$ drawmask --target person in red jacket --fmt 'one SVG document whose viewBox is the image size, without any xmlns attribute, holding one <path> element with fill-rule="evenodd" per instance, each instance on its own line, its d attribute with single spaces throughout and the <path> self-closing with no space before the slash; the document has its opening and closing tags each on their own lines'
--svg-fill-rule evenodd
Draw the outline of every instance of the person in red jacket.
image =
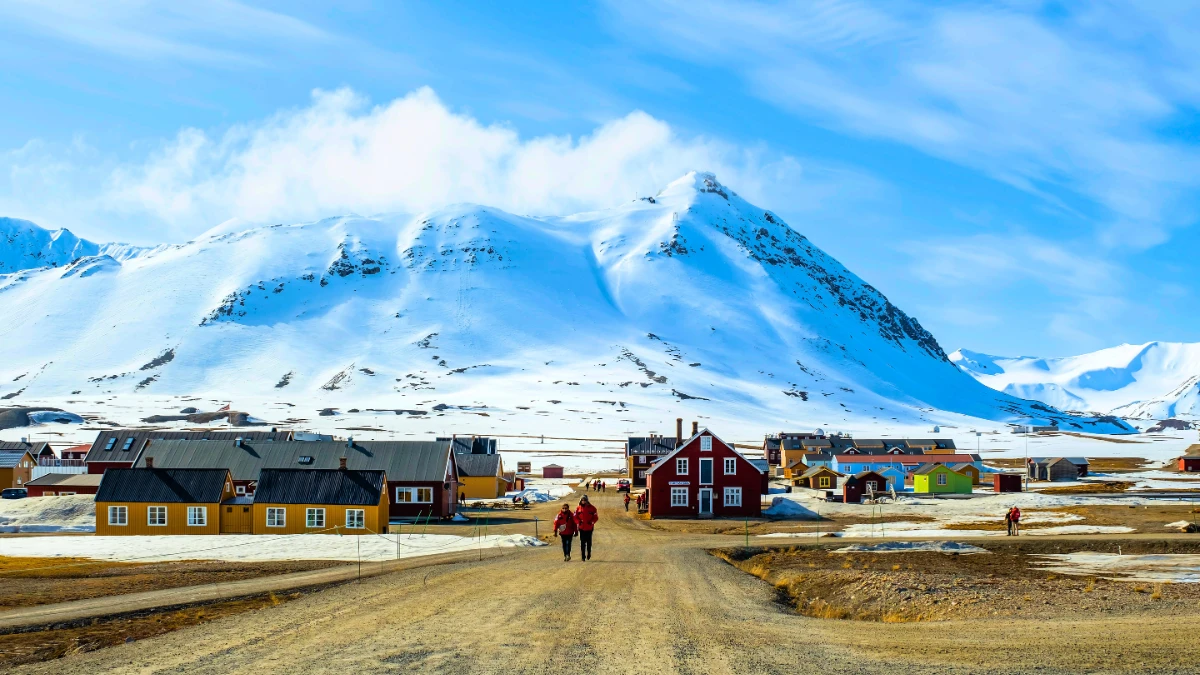
<svg viewBox="0 0 1200 675">
<path fill-rule="evenodd" d="M 591 558 L 592 548 L 592 537 L 595 524 L 598 520 L 597 510 L 590 502 L 588 495 L 583 495 L 574 514 L 579 531 L 582 560 L 586 561 Z"/>
<path fill-rule="evenodd" d="M 1014 506 L 1012 512 L 1011 520 L 1013 525 L 1014 535 L 1019 536 L 1020 532 L 1020 523 L 1021 513 L 1018 507 Z"/>
<path fill-rule="evenodd" d="M 629 502 L 630 504 L 631 499 L 629 494 L 628 492 L 624 495 L 624 499 L 623 499 L 625 511 L 628 512 Z"/>
<path fill-rule="evenodd" d="M 564 556 L 564 562 L 570 561 L 573 537 L 578 532 L 578 526 L 575 517 L 571 511 L 569 504 L 564 503 L 560 511 L 553 522 L 554 536 L 561 539 Z"/>
</svg>

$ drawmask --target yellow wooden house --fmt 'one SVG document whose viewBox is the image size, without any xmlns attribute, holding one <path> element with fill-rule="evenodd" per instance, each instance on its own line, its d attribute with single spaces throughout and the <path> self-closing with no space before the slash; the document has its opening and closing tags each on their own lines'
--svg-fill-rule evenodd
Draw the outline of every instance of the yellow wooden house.
<svg viewBox="0 0 1200 675">
<path fill-rule="evenodd" d="M 464 454 L 456 453 L 455 458 L 459 475 L 459 483 L 458 490 L 460 499 L 494 499 L 503 497 L 509 486 L 504 474 L 501 456 L 497 454 Z"/>
<path fill-rule="evenodd" d="M 126 535 L 214 535 L 220 533 L 220 506 L 222 501 L 234 496 L 233 482 L 228 469 L 158 469 L 150 467 L 134 469 L 111 468 L 106 471 L 96 494 L 96 534 L 103 536 Z"/>
<path fill-rule="evenodd" d="M 376 470 L 347 470 L 344 458 L 340 469 L 263 469 L 259 474 L 252 509 L 252 530 L 254 534 L 355 534 L 360 535 L 386 533 L 388 526 L 388 500 L 385 471 Z"/>
</svg>

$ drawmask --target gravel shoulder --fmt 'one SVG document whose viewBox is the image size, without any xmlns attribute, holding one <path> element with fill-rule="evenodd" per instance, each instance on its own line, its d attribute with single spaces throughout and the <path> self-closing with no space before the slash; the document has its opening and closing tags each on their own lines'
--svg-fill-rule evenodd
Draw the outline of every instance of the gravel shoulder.
<svg viewBox="0 0 1200 675">
<path fill-rule="evenodd" d="M 817 619 L 799 615 L 779 599 L 777 589 L 709 554 L 708 550 L 741 542 L 729 536 L 664 532 L 625 515 L 616 494 L 592 495 L 601 510 L 594 561 L 564 563 L 557 547 L 482 553 L 482 559 L 406 569 L 142 641 L 17 669 L 18 673 L 256 673 L 555 673 L 564 671 L 602 673 L 955 673 L 1196 672 L 1200 664 L 1194 633 L 1200 607 L 1167 616 L 1086 616 L 1068 619 L 1008 617 L 897 624 Z"/>
</svg>

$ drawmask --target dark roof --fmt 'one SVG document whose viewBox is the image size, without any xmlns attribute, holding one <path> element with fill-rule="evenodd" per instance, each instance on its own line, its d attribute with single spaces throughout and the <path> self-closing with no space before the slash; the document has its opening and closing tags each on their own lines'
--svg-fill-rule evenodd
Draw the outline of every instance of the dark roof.
<svg viewBox="0 0 1200 675">
<path fill-rule="evenodd" d="M 1030 462 L 1041 464 L 1051 464 L 1060 460 L 1065 460 L 1077 466 L 1088 466 L 1089 464 L 1088 460 L 1083 457 L 1041 457 L 1037 458 L 1032 458 Z"/>
<path fill-rule="evenodd" d="M 29 452 L 27 449 L 0 449 L 0 468 L 15 468 L 19 463 Z"/>
<path fill-rule="evenodd" d="M 768 436 L 764 438 L 764 449 L 769 451 L 770 450 L 778 450 L 781 446 L 781 442 L 779 438 L 775 437 Z"/>
<path fill-rule="evenodd" d="M 50 473 L 27 482 L 25 486 L 67 486 L 90 487 L 97 486 L 101 482 L 102 474 L 74 474 Z"/>
<path fill-rule="evenodd" d="M 950 471 L 955 472 L 953 468 L 939 463 L 931 463 L 922 465 L 912 473 L 915 475 L 923 475 L 928 474 L 940 467 L 944 467 Z"/>
<path fill-rule="evenodd" d="M 768 460 L 764 459 L 748 459 L 749 462 L 761 471 L 765 473 L 769 473 L 770 467 Z"/>
<path fill-rule="evenodd" d="M 884 476 L 880 473 L 875 471 L 863 471 L 865 472 L 860 472 L 851 476 L 849 480 L 859 481 L 872 476 L 886 479 L 886 476 Z"/>
<path fill-rule="evenodd" d="M 488 437 L 470 436 L 458 436 L 454 437 L 437 437 L 435 441 L 442 442 L 448 442 L 452 443 L 455 454 L 495 454 L 497 451 L 497 439 Z"/>
<path fill-rule="evenodd" d="M 228 473 L 226 469 L 170 469 L 157 467 L 152 469 L 109 469 L 104 473 L 95 501 L 102 502 L 188 503 L 216 503 L 221 500 Z"/>
<path fill-rule="evenodd" d="M 819 466 L 813 467 L 804 472 L 800 477 L 802 479 L 811 477 L 823 472 L 830 473 L 836 476 L 841 476 L 844 475 L 826 466 Z"/>
<path fill-rule="evenodd" d="M 958 472 L 962 472 L 967 467 L 975 468 L 974 464 L 966 462 L 962 463 L 949 464 L 949 467 L 954 470 Z"/>
<path fill-rule="evenodd" d="M 48 442 L 32 442 L 34 443 L 20 441 L 12 442 L 0 441 L 0 451 L 19 451 L 23 450 L 28 451 L 36 458 L 48 449 L 53 455 L 53 451 Z"/>
<path fill-rule="evenodd" d="M 85 462 L 102 461 L 131 461 L 149 440 L 234 440 L 240 438 L 251 441 L 292 441 L 292 431 L 241 431 L 219 430 L 191 431 L 118 429 L 101 431 L 93 443 L 85 458 Z M 111 440 L 113 441 L 111 449 L 105 450 Z M 127 442 L 130 447 L 125 449 Z"/>
<path fill-rule="evenodd" d="M 379 504 L 385 484 L 385 472 L 377 470 L 305 469 L 263 469 L 259 475 L 254 497 L 255 503 L 284 504 L 316 504 L 370 506 Z"/>
<path fill-rule="evenodd" d="M 497 454 L 454 454 L 460 476 L 482 477 L 487 476 L 491 478 L 500 474 L 501 456 Z"/>
<path fill-rule="evenodd" d="M 446 478 L 450 455 L 450 443 L 431 441 L 364 441 L 351 444 L 341 441 L 285 441 L 243 442 L 240 447 L 233 441 L 198 441 L 154 440 L 137 458 L 135 466 L 144 466 L 146 457 L 152 457 L 155 467 L 228 468 L 235 480 L 246 481 L 255 480 L 262 469 L 334 469 L 339 467 L 340 458 L 346 457 L 348 469 L 385 471 L 390 482 L 443 482 Z"/>
<path fill-rule="evenodd" d="M 674 451 L 677 439 L 675 437 L 655 436 L 650 437 L 628 437 L 626 456 L 633 455 L 664 455 L 669 454 Z"/>
</svg>

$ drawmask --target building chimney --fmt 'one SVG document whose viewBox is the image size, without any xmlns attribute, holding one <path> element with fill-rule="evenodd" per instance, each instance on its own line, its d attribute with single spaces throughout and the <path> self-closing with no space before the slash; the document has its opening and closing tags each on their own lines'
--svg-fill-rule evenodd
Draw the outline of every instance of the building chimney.
<svg viewBox="0 0 1200 675">
<path fill-rule="evenodd" d="M 339 461 L 339 469 L 343 471 L 347 470 L 347 458 L 343 456 Z"/>
<path fill-rule="evenodd" d="M 683 418 L 677 418 L 676 423 L 676 447 L 682 445 L 683 440 L 682 436 L 683 430 Z"/>
<path fill-rule="evenodd" d="M 28 444 L 29 442 L 27 437 L 21 437 L 20 442 L 23 444 Z"/>
<path fill-rule="evenodd" d="M 352 436 L 348 436 L 346 447 L 349 448 L 353 448 L 354 446 L 354 440 Z"/>
<path fill-rule="evenodd" d="M 698 432 L 698 422 L 693 420 L 692 425 L 692 436 L 694 436 L 699 433 Z"/>
<path fill-rule="evenodd" d="M 153 468 L 153 457 L 147 456 L 145 459 L 145 468 Z"/>
<path fill-rule="evenodd" d="M 238 436 L 235 440 L 235 447 L 239 447 L 239 448 L 243 446 L 243 438 Z"/>
</svg>

